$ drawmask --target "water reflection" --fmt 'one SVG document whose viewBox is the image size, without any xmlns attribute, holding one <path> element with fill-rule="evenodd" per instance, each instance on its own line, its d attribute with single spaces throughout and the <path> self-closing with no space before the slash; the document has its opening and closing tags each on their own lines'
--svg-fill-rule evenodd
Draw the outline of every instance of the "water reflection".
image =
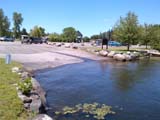
<svg viewBox="0 0 160 120">
<path fill-rule="evenodd" d="M 49 104 L 54 110 L 63 108 L 65 106 L 74 106 L 80 103 L 90 103 L 97 102 L 103 104 L 114 106 L 121 106 L 113 108 L 118 113 L 114 116 L 109 117 L 109 120 L 123 120 L 125 119 L 130 120 L 134 119 L 135 120 L 159 120 L 160 116 L 159 112 L 160 110 L 160 104 L 159 100 L 160 96 L 160 89 L 159 85 L 160 83 L 159 79 L 160 67 L 160 61 L 151 61 L 146 59 L 141 61 L 133 62 L 121 62 L 111 61 L 113 62 L 106 61 L 90 62 L 86 62 L 79 64 L 70 65 L 58 68 L 48 71 L 42 71 L 41 73 L 37 73 L 36 77 L 40 82 L 43 87 L 47 90 L 47 99 Z M 50 115 L 53 115 L 53 111 L 49 111 Z M 62 120 L 67 120 L 67 118 L 63 118 Z"/>
<path fill-rule="evenodd" d="M 143 82 L 144 79 L 146 75 L 149 76 L 150 76 L 152 72 L 148 71 L 148 69 L 151 69 L 155 67 L 155 63 L 150 61 L 149 59 L 146 59 L 139 62 L 120 62 L 114 61 L 106 62 L 105 60 L 101 61 L 98 62 L 102 71 L 102 73 L 106 73 L 107 69 L 111 70 L 110 71 L 110 80 L 114 80 L 116 87 L 117 88 L 121 90 L 126 91 L 130 89 L 138 82 Z"/>
</svg>

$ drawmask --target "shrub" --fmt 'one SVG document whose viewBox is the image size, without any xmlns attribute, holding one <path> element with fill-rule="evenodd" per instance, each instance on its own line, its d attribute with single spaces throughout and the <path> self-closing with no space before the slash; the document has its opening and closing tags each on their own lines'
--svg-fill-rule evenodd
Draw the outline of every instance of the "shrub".
<svg viewBox="0 0 160 120">
<path fill-rule="evenodd" d="M 32 87 L 31 78 L 29 78 L 25 79 L 25 80 L 20 82 L 18 85 L 18 89 L 21 90 L 23 94 L 28 95 L 32 89 Z"/>
</svg>

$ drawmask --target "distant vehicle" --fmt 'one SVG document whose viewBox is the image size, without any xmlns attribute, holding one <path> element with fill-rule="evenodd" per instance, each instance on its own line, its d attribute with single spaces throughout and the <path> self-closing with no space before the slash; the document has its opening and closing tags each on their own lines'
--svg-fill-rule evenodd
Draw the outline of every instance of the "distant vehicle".
<svg viewBox="0 0 160 120">
<path fill-rule="evenodd" d="M 37 44 L 38 43 L 42 44 L 43 42 L 44 41 L 40 38 L 33 37 L 29 38 L 31 39 L 31 45 L 33 43 Z"/>
<path fill-rule="evenodd" d="M 27 35 L 21 35 L 21 43 L 23 44 L 24 43 L 31 44 L 31 40 L 29 36 Z"/>
<path fill-rule="evenodd" d="M 0 37 L 0 41 L 5 41 L 10 42 L 14 42 L 14 38 L 10 37 L 3 36 L 5 37 Z"/>
<path fill-rule="evenodd" d="M 108 44 L 110 46 L 122 46 L 122 44 L 116 41 L 109 41 Z"/>
<path fill-rule="evenodd" d="M 27 35 L 21 35 L 21 43 L 24 44 L 25 43 L 30 44 L 35 43 L 35 44 L 39 43 L 42 44 L 43 42 L 43 40 L 41 38 L 31 37 Z"/>
</svg>

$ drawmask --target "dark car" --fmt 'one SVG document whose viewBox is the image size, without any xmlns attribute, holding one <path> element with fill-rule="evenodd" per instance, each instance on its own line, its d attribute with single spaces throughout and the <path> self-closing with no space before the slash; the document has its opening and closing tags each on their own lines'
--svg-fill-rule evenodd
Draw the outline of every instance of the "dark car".
<svg viewBox="0 0 160 120">
<path fill-rule="evenodd" d="M 42 44 L 43 42 L 43 40 L 41 38 L 31 37 L 27 35 L 21 35 L 21 41 L 22 45 L 24 43 L 30 44 L 35 43 L 35 44 L 39 43 Z"/>
<path fill-rule="evenodd" d="M 44 41 L 40 38 L 33 37 L 29 38 L 31 39 L 31 45 L 33 43 L 38 44 L 38 43 L 42 44 L 43 42 Z"/>
</svg>

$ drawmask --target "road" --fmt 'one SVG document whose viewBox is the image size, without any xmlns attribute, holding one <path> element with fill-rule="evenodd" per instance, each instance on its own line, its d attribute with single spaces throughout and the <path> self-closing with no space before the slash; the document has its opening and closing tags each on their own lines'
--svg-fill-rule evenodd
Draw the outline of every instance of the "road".
<svg viewBox="0 0 160 120">
<path fill-rule="evenodd" d="M 0 57 L 4 59 L 7 54 L 11 54 L 11 59 L 18 62 L 22 63 L 26 69 L 27 68 L 29 70 L 36 70 L 40 69 L 49 68 L 55 67 L 67 64 L 77 63 L 82 62 L 85 60 L 99 60 L 100 58 L 96 56 L 81 50 L 77 49 L 69 48 L 65 48 L 64 46 L 58 47 L 54 45 L 42 44 L 33 44 L 29 45 L 25 44 L 20 44 L 22 43 L 15 41 L 17 42 L 0 42 Z"/>
</svg>

